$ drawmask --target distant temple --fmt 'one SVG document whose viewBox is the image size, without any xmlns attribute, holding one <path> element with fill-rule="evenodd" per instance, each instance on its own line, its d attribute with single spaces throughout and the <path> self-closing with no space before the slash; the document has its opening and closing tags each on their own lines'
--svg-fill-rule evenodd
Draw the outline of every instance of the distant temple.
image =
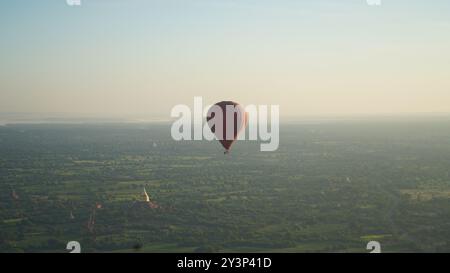
<svg viewBox="0 0 450 273">
<path fill-rule="evenodd" d="M 88 227 L 89 232 L 93 233 L 94 231 L 95 220 L 96 212 L 95 208 L 94 208 L 91 213 L 87 224 L 87 229 Z"/>
<path fill-rule="evenodd" d="M 146 191 L 146 190 L 144 186 L 144 190 L 143 194 L 146 202 L 150 202 L 150 200 L 149 196 Z"/>
<path fill-rule="evenodd" d="M 12 191 L 12 197 L 14 200 L 18 200 L 19 198 L 19 197 L 14 189 Z"/>
<path fill-rule="evenodd" d="M 156 209 L 160 208 L 158 204 L 155 202 L 151 201 L 149 196 L 145 188 L 146 187 L 144 187 L 142 195 L 143 200 L 141 200 L 135 201 L 132 205 L 132 207 L 137 208 L 147 208 Z"/>
</svg>

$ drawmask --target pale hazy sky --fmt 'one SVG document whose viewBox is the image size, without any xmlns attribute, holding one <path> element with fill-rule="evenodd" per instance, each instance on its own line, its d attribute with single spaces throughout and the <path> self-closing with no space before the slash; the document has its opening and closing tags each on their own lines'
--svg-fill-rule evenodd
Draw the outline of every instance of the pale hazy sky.
<svg viewBox="0 0 450 273">
<path fill-rule="evenodd" d="M 47 112 L 154 116 L 169 117 L 171 108 L 176 104 L 193 104 L 193 96 L 203 96 L 208 104 L 223 100 L 233 100 L 244 104 L 279 104 L 281 116 L 366 113 L 450 112 L 450 0 L 383 0 L 380 7 L 369 7 L 364 0 L 158 0 L 82 0 L 81 7 L 70 7 L 62 0 L 0 0 L 0 112 Z"/>
</svg>

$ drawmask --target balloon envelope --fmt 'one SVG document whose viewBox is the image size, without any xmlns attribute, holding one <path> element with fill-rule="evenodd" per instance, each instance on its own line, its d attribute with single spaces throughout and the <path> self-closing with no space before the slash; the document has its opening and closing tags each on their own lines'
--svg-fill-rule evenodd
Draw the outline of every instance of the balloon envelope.
<svg viewBox="0 0 450 273">
<path fill-rule="evenodd" d="M 207 121 L 209 126 L 211 130 L 215 135 L 221 144 L 226 150 L 227 153 L 236 140 L 240 132 L 246 127 L 247 123 L 247 114 L 242 106 L 235 102 L 229 101 L 223 101 L 217 103 L 210 108 L 207 115 Z"/>
</svg>

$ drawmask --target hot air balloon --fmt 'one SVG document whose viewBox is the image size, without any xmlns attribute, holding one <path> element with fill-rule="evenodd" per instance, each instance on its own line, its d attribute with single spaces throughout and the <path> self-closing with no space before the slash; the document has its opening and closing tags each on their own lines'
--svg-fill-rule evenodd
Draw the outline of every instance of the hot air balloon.
<svg viewBox="0 0 450 273">
<path fill-rule="evenodd" d="M 209 126 L 211 130 L 215 135 L 221 144 L 225 149 L 224 154 L 228 154 L 232 146 L 237 139 L 239 134 L 247 125 L 248 118 L 247 114 L 242 106 L 235 102 L 231 101 L 221 101 L 212 106 L 209 110 L 207 116 L 207 121 Z M 226 117 L 230 117 L 228 121 Z"/>
</svg>

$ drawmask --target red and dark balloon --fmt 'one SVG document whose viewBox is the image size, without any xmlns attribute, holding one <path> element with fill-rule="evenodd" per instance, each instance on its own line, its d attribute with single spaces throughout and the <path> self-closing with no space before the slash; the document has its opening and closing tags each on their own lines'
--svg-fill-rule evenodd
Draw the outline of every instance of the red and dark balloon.
<svg viewBox="0 0 450 273">
<path fill-rule="evenodd" d="M 221 101 L 212 106 L 209 110 L 207 116 L 207 120 L 212 132 L 214 133 L 221 144 L 225 149 L 227 154 L 237 139 L 239 134 L 247 125 L 248 118 L 247 114 L 242 106 L 235 102 L 231 101 Z M 217 114 L 216 111 L 219 107 L 222 111 L 222 116 L 217 118 L 222 119 L 222 130 L 216 130 L 215 123 L 210 124 L 210 120 L 216 117 Z M 233 109 L 233 120 L 227 120 L 227 110 Z M 227 138 L 227 128 L 234 129 L 232 136 Z"/>
</svg>

